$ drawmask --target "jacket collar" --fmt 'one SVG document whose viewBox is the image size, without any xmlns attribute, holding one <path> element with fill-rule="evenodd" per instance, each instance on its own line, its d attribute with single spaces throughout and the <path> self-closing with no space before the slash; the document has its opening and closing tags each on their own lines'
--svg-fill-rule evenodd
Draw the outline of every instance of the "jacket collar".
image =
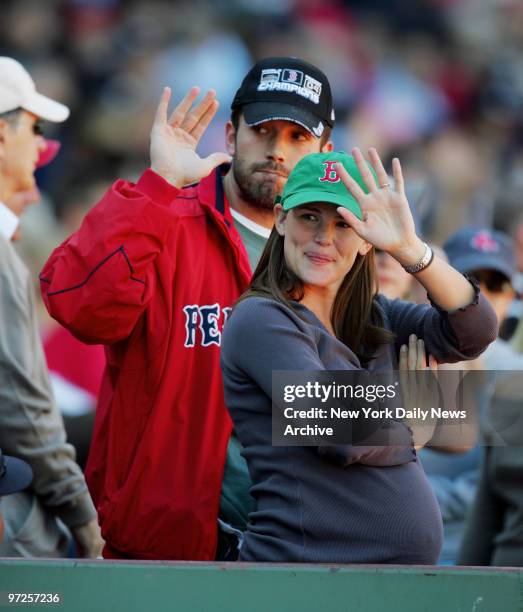
<svg viewBox="0 0 523 612">
<path fill-rule="evenodd" d="M 227 234 L 232 245 L 236 252 L 239 268 L 244 278 L 246 285 L 250 280 L 252 274 L 246 249 L 240 236 L 235 227 L 223 185 L 223 177 L 230 168 L 230 164 L 225 163 L 219 166 L 208 176 L 201 180 L 197 187 L 198 196 L 200 203 L 217 225 L 221 225 L 223 231 Z"/>
<path fill-rule="evenodd" d="M 223 185 L 223 177 L 228 171 L 231 165 L 226 163 L 215 168 L 211 174 L 201 180 L 197 187 L 199 199 L 201 204 L 211 209 L 225 220 L 226 224 L 229 228 L 233 226 L 233 220 L 230 211 L 230 207 L 226 197 Z"/>
</svg>

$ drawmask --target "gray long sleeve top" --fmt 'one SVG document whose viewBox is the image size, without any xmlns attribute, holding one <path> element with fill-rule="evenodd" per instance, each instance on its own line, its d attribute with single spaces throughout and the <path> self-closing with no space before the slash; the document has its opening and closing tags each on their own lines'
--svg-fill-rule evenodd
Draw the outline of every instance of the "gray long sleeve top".
<svg viewBox="0 0 523 612">
<path fill-rule="evenodd" d="M 34 475 L 32 488 L 49 512 L 63 520 L 69 527 L 81 526 L 97 516 L 81 470 L 75 461 L 75 453 L 73 447 L 67 443 L 62 418 L 53 399 L 44 355 L 39 335 L 34 301 L 33 286 L 30 274 L 10 243 L 0 233 L 0 446 L 6 454 L 15 456 L 25 460 L 31 465 Z"/>
<path fill-rule="evenodd" d="M 375 464 L 341 460 L 337 463 L 319 453 L 316 447 L 272 446 L 272 370 L 336 370 L 361 368 L 358 358 L 348 347 L 331 335 L 311 311 L 294 301 L 291 308 L 276 301 L 262 298 L 250 298 L 241 302 L 234 310 L 223 332 L 221 359 L 226 403 L 244 451 L 253 483 L 251 493 L 257 502 L 257 510 L 250 514 L 240 559 L 244 561 L 354 563 L 397 563 L 432 564 L 436 562 L 441 548 L 441 516 L 434 496 L 412 446 L 402 458 L 394 454 Z M 425 340 L 427 351 L 440 361 L 453 362 L 476 357 L 498 335 L 495 314 L 476 288 L 476 297 L 472 304 L 450 314 L 435 307 L 411 304 L 378 296 L 385 327 L 396 333 L 395 344 L 383 345 L 368 366 L 368 371 L 398 368 L 398 348 L 414 333 Z"/>
</svg>

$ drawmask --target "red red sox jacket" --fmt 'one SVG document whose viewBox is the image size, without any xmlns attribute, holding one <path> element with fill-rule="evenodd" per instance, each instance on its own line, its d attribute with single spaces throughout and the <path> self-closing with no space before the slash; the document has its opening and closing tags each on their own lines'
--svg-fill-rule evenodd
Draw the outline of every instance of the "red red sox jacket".
<svg viewBox="0 0 523 612">
<path fill-rule="evenodd" d="M 179 190 L 148 169 L 135 185 L 119 179 L 85 218 L 81 228 L 52 253 L 40 276 L 43 299 L 51 315 L 85 343 L 105 343 L 107 360 L 86 474 L 107 545 L 104 556 L 150 559 L 214 560 L 216 544 L 216 522 L 227 443 L 232 426 L 224 404 L 219 357 L 221 330 L 234 302 L 248 284 L 251 273 L 246 252 L 234 225 L 222 188 L 221 174 L 216 171 L 195 186 Z"/>
</svg>

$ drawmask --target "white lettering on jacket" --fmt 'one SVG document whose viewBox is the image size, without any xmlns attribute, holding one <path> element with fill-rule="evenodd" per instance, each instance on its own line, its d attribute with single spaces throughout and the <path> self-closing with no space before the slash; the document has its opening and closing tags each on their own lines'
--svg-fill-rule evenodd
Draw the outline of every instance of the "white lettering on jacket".
<svg viewBox="0 0 523 612">
<path fill-rule="evenodd" d="M 221 308 L 219 304 L 215 303 L 211 305 L 201 305 L 193 304 L 184 306 L 183 311 L 185 314 L 185 325 L 186 335 L 184 345 L 187 349 L 197 346 L 205 347 L 213 345 L 221 346 L 221 330 L 219 324 L 220 318 L 223 317 L 222 329 L 229 316 L 233 308 L 229 307 Z"/>
</svg>

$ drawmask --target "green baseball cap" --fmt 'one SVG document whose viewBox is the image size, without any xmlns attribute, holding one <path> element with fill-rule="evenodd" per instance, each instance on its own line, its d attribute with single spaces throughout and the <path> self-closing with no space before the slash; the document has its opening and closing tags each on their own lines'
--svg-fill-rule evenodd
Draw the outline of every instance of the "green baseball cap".
<svg viewBox="0 0 523 612">
<path fill-rule="evenodd" d="M 289 176 L 281 196 L 276 196 L 275 203 L 281 202 L 285 211 L 312 202 L 324 202 L 343 207 L 354 213 L 361 220 L 363 214 L 358 203 L 336 173 L 335 164 L 343 164 L 349 175 L 355 180 L 365 193 L 369 192 L 358 169 L 353 157 L 344 152 L 317 153 L 309 154 L 300 160 Z M 368 165 L 376 181 L 376 175 L 372 167 Z"/>
</svg>

